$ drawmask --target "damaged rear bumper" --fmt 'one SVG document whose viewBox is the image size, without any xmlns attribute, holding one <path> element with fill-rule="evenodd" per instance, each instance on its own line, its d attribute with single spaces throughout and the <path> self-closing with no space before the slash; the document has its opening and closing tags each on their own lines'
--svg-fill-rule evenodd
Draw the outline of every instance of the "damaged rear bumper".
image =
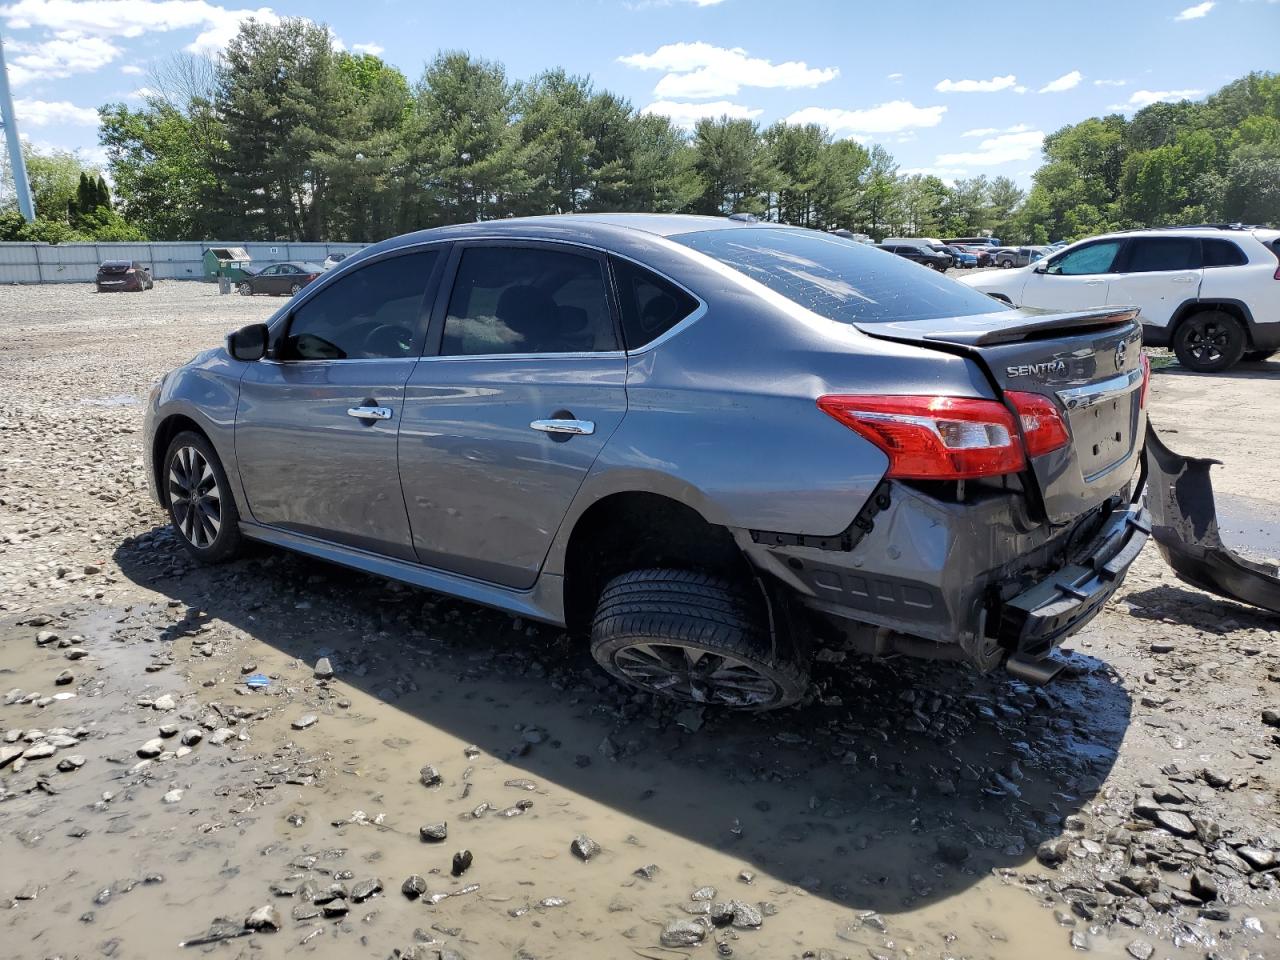
<svg viewBox="0 0 1280 960">
<path fill-rule="evenodd" d="M 1146 543 L 1151 527 L 1145 507 L 1122 494 L 1129 484 L 1125 484 L 1109 501 L 1068 528 L 1052 528 L 1028 516 L 1024 497 L 1011 492 L 990 494 L 961 503 L 944 501 L 902 484 L 888 484 L 877 491 L 878 508 L 849 543 L 839 538 L 813 542 L 758 533 L 747 548 L 755 564 L 791 586 L 803 604 L 835 625 L 847 644 L 872 654 L 899 653 L 935 658 L 967 660 L 980 669 L 1028 667 L 1044 661 L 1061 641 L 1082 628 L 1103 608 Z"/>
<path fill-rule="evenodd" d="M 1182 580 L 1198 588 L 1275 613 L 1280 614 L 1280 569 L 1276 565 L 1253 562 L 1237 555 L 1222 542 L 1219 532 L 1209 469 L 1220 461 L 1182 456 L 1170 450 L 1148 424 L 1146 439 L 1146 467 L 1148 474 L 1148 503 L 1152 518 L 1152 533 L 1162 557 Z"/>
</svg>

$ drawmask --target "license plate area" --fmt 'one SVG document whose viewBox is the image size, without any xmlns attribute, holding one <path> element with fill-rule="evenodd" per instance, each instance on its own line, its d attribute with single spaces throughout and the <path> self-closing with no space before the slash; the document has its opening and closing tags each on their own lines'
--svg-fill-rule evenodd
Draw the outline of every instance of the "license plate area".
<svg viewBox="0 0 1280 960">
<path fill-rule="evenodd" d="M 1126 397 L 1095 404 L 1068 417 L 1084 480 L 1090 481 L 1129 456 L 1133 445 L 1132 398 Z"/>
</svg>

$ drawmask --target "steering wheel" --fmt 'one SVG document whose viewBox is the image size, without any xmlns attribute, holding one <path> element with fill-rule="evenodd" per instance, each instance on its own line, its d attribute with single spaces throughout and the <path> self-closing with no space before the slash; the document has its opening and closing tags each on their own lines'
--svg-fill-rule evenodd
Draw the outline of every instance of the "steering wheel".
<svg viewBox="0 0 1280 960">
<path fill-rule="evenodd" d="M 397 324 L 384 324 L 376 327 L 363 339 L 362 348 L 364 354 L 381 357 L 400 357 L 408 355 L 412 347 L 413 335 L 410 329 Z"/>
</svg>

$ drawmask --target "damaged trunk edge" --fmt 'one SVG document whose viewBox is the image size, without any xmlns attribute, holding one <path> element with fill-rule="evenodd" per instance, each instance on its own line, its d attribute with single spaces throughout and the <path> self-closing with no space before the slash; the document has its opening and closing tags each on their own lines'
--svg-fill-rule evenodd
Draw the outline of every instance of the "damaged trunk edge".
<svg viewBox="0 0 1280 960">
<path fill-rule="evenodd" d="M 1220 538 L 1209 468 L 1222 461 L 1181 456 L 1167 448 L 1148 422 L 1145 451 L 1148 480 L 1148 504 L 1153 526 L 1152 534 L 1162 556 L 1180 579 L 1200 589 L 1256 607 L 1280 615 L 1280 567 L 1245 559 L 1228 548 Z"/>
</svg>

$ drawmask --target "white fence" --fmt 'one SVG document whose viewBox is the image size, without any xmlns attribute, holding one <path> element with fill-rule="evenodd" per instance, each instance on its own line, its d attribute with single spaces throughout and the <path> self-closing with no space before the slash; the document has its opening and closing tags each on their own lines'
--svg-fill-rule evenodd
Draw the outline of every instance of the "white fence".
<svg viewBox="0 0 1280 960">
<path fill-rule="evenodd" d="M 245 247 L 255 265 L 286 261 L 322 261 L 331 253 L 352 254 L 367 245 L 359 243 L 264 243 L 235 241 L 227 242 L 210 241 L 206 242 L 73 243 L 55 245 L 21 242 L 0 242 L 0 284 L 27 283 L 89 282 L 94 279 L 98 265 L 107 259 L 137 260 L 151 267 L 154 278 L 167 280 L 180 279 L 199 280 L 204 278 L 203 258 L 205 251 L 212 247 Z"/>
</svg>

